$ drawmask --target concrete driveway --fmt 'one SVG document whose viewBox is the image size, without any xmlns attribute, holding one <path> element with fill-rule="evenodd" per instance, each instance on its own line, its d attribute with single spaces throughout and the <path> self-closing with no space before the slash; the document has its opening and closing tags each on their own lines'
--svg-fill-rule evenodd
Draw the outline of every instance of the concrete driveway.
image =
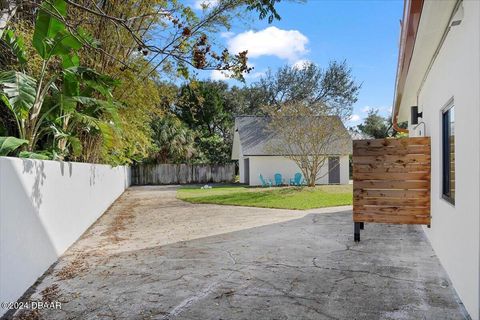
<svg viewBox="0 0 480 320">
<path fill-rule="evenodd" d="M 303 211 L 297 211 L 191 204 L 175 199 L 176 187 L 131 187 L 86 233 L 30 291 L 30 300 L 61 301 L 63 310 L 43 310 L 39 312 L 19 312 L 14 316 L 48 319 L 321 319 L 464 319 L 466 315 L 420 227 L 366 224 L 359 244 L 353 243 L 351 207 Z"/>
</svg>

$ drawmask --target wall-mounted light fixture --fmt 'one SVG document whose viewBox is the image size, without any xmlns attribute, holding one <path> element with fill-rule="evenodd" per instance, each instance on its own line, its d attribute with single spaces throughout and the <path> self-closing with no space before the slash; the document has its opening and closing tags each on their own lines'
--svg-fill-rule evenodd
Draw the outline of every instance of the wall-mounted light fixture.
<svg viewBox="0 0 480 320">
<path fill-rule="evenodd" d="M 422 118 L 423 114 L 423 112 L 418 112 L 418 106 L 411 106 L 411 115 L 410 124 L 413 125 L 417 125 L 418 123 L 418 118 Z"/>
</svg>

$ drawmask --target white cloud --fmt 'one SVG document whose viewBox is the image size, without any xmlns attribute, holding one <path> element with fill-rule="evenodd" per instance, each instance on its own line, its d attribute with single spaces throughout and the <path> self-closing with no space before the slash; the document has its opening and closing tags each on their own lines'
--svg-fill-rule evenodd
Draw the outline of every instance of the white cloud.
<svg viewBox="0 0 480 320">
<path fill-rule="evenodd" d="M 269 55 L 284 59 L 291 61 L 296 61 L 301 56 L 307 53 L 306 45 L 308 42 L 308 38 L 300 32 L 296 30 L 283 30 L 273 26 L 256 32 L 252 30 L 238 34 L 228 40 L 228 47 L 230 52 L 237 53 L 248 49 L 248 56 L 252 58 Z"/>
<path fill-rule="evenodd" d="M 358 125 L 359 123 L 363 122 L 363 121 L 365 117 L 362 116 L 358 114 L 352 114 L 346 123 L 346 126 L 349 127 L 354 127 Z"/>
<path fill-rule="evenodd" d="M 229 75 L 232 74 L 228 71 L 213 70 L 210 75 L 210 79 L 216 81 L 222 81 L 230 79 Z M 252 72 L 248 73 L 245 73 L 244 76 L 245 79 L 256 79 L 261 77 L 266 74 L 264 73 L 266 72 Z"/>
<path fill-rule="evenodd" d="M 361 120 L 361 117 L 359 115 L 355 114 L 354 114 L 350 117 L 349 122 L 357 122 Z"/>
<path fill-rule="evenodd" d="M 367 113 L 371 111 L 372 110 L 374 110 L 374 108 L 370 106 L 365 106 L 362 110 L 363 113 Z"/>
<path fill-rule="evenodd" d="M 311 64 L 313 64 L 313 62 L 309 60 L 303 59 L 301 59 L 292 64 L 292 68 L 299 70 L 304 69 L 306 65 L 307 66 Z"/>
<path fill-rule="evenodd" d="M 223 39 L 224 38 L 228 39 L 234 36 L 235 34 L 235 33 L 228 31 L 224 31 L 226 32 L 221 32 L 220 35 Z"/>
<path fill-rule="evenodd" d="M 195 0 L 194 5 L 193 5 L 195 9 L 197 9 L 201 10 L 205 8 L 211 8 L 217 5 L 219 1 L 220 0 Z"/>
<path fill-rule="evenodd" d="M 213 70 L 210 76 L 211 80 L 217 81 L 221 80 L 225 80 L 229 79 L 227 73 L 224 71 L 217 70 Z"/>
</svg>

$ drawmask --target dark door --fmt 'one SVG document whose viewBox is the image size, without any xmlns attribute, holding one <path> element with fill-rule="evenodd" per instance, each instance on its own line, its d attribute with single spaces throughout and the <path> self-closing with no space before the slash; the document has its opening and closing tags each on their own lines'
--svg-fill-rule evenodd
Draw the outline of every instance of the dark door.
<svg viewBox="0 0 480 320">
<path fill-rule="evenodd" d="M 329 184 L 339 184 L 340 182 L 340 170 L 339 157 L 329 157 L 328 161 L 329 173 Z"/>
<path fill-rule="evenodd" d="M 246 184 L 250 184 L 249 177 L 249 158 L 245 158 L 247 159 L 244 159 L 244 176 L 245 182 Z"/>
</svg>

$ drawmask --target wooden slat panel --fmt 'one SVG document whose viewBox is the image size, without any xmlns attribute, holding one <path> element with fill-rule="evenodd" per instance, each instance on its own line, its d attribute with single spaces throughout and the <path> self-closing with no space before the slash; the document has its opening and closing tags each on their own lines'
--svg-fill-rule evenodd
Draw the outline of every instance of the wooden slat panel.
<svg viewBox="0 0 480 320">
<path fill-rule="evenodd" d="M 353 173 L 415 173 L 419 172 L 430 173 L 430 166 L 426 164 L 410 164 L 406 166 L 400 165 L 396 166 L 392 165 L 388 166 L 378 165 L 377 166 L 373 165 L 362 165 L 358 164 L 353 167 Z"/>
<path fill-rule="evenodd" d="M 390 215 L 362 214 L 358 214 L 354 213 L 353 220 L 356 222 L 371 222 L 376 223 L 399 224 L 430 224 L 430 216 L 396 215 L 398 216 Z"/>
<path fill-rule="evenodd" d="M 419 145 L 423 146 L 426 145 L 430 146 L 430 137 L 415 137 L 411 138 L 387 139 L 360 140 L 353 140 L 353 148 L 368 147 L 379 147 L 396 146 L 415 145 Z"/>
<path fill-rule="evenodd" d="M 353 205 L 353 217 L 355 222 L 367 222 L 413 224 L 430 224 L 430 218 L 430 138 L 426 137 L 418 138 L 385 139 L 369 140 L 356 140 L 353 144 L 354 148 L 352 160 L 353 164 L 354 194 Z"/>
<path fill-rule="evenodd" d="M 418 163 L 429 164 L 431 159 L 430 155 L 406 154 L 408 155 L 394 155 L 372 156 L 353 156 L 352 160 L 354 164 L 383 164 L 384 166 L 388 163 L 405 164 L 414 163 Z"/>
<path fill-rule="evenodd" d="M 429 189 L 430 185 L 430 181 L 414 181 L 394 180 L 390 180 L 386 181 L 382 180 L 364 180 L 358 181 L 354 180 L 353 185 L 354 189 L 360 188 L 365 189 L 421 189 L 425 190 Z"/>
<path fill-rule="evenodd" d="M 354 206 L 355 212 L 365 212 L 369 214 L 377 214 L 384 215 L 382 214 L 401 215 L 429 215 L 429 207 L 415 207 L 399 206 L 395 207 L 389 206 Z"/>
<path fill-rule="evenodd" d="M 355 189 L 354 190 L 354 199 L 374 197 L 391 198 L 403 198 L 407 199 L 412 198 L 419 198 L 421 199 L 426 198 L 430 198 L 428 190 L 391 190 L 387 189 L 379 190 Z"/>
<path fill-rule="evenodd" d="M 353 180 L 427 180 L 430 176 L 430 172 L 419 172 L 421 173 L 413 172 L 400 173 L 382 172 L 367 173 L 359 172 L 353 172 Z"/>
<path fill-rule="evenodd" d="M 402 198 L 384 198 L 378 197 L 380 198 L 357 198 L 355 201 L 355 205 L 362 206 L 370 205 L 371 206 L 415 206 L 428 207 L 430 204 L 430 198 L 412 198 L 408 199 Z"/>
<path fill-rule="evenodd" d="M 387 155 L 396 155 L 419 154 L 424 154 L 430 150 L 430 146 L 397 146 L 389 147 L 391 146 L 385 147 L 361 147 L 353 149 L 353 156 L 364 156 Z"/>
</svg>

